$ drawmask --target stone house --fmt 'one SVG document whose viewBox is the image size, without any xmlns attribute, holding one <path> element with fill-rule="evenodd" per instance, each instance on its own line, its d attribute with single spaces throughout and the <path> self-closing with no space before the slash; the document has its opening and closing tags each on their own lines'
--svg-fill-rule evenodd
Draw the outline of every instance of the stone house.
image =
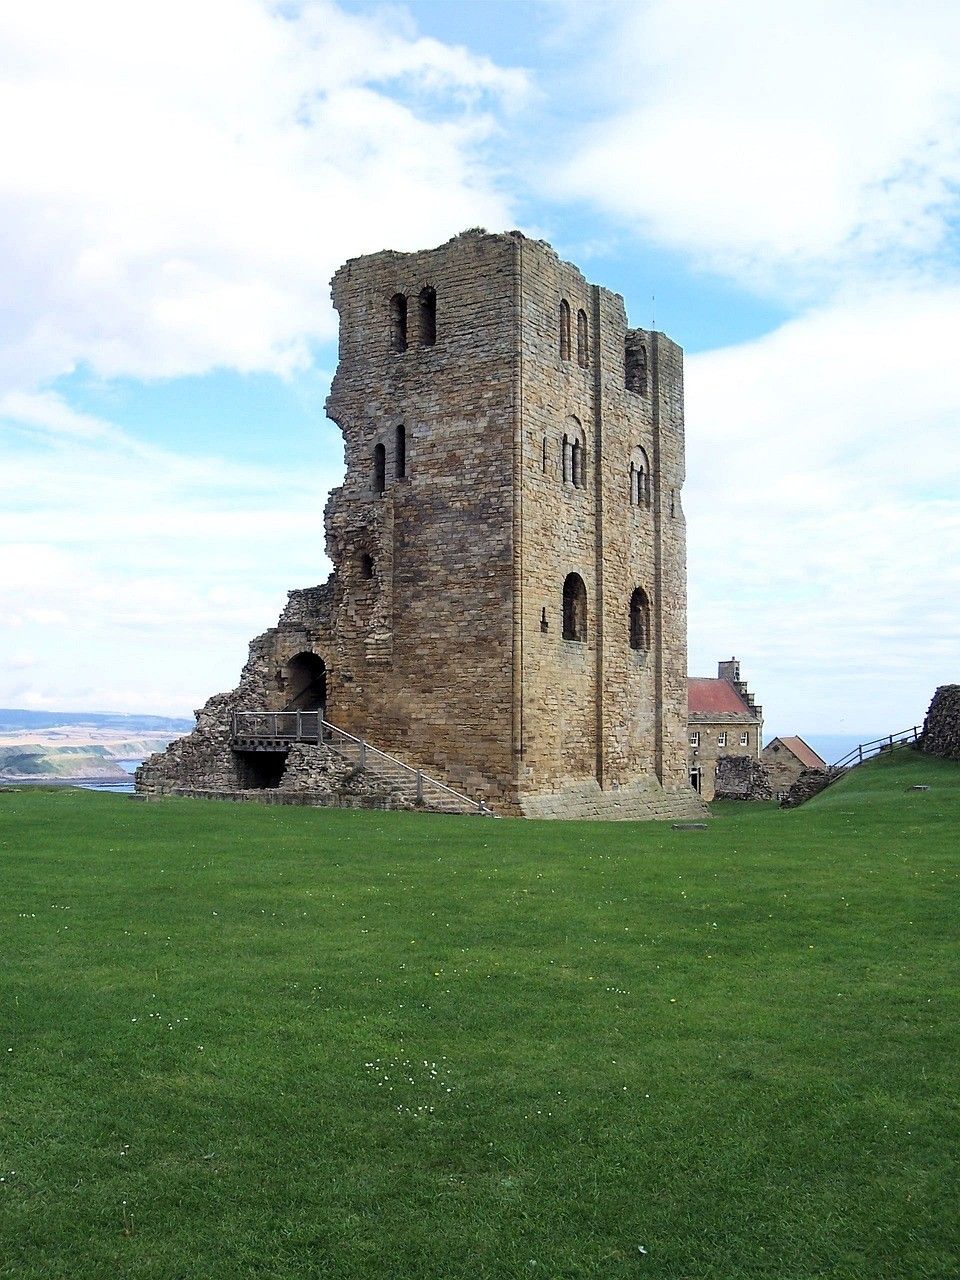
<svg viewBox="0 0 960 1280">
<path fill-rule="evenodd" d="M 774 799 L 783 800 L 804 769 L 827 773 L 829 766 L 802 738 L 795 736 L 775 737 L 763 748 L 761 759 L 767 771 Z"/>
<path fill-rule="evenodd" d="M 334 571 L 323 585 L 292 592 L 277 625 L 254 640 L 237 688 L 206 703 L 194 732 L 144 764 L 136 782 L 141 793 L 297 794 L 300 778 L 335 775 L 326 756 L 312 765 L 310 735 L 322 720 L 508 816 L 640 818 L 700 816 L 703 805 L 690 789 L 687 757 L 686 566 L 682 349 L 660 332 L 628 328 L 622 297 L 590 282 L 543 241 L 473 229 L 430 251 L 407 253 L 385 251 L 350 260 L 335 274 L 331 294 L 340 319 L 339 361 L 326 409 L 344 438 L 346 474 L 325 507 L 326 550 Z M 279 734 L 277 712 L 293 714 L 297 751 Z M 263 722 L 274 726 L 266 735 L 248 729 Z"/>
<path fill-rule="evenodd" d="M 715 797 L 717 762 L 724 757 L 747 757 L 759 761 L 762 735 L 762 707 L 757 705 L 745 682 L 741 681 L 739 660 L 734 658 L 718 663 L 718 678 L 691 677 L 688 681 L 688 761 L 690 785 L 707 802 Z"/>
</svg>

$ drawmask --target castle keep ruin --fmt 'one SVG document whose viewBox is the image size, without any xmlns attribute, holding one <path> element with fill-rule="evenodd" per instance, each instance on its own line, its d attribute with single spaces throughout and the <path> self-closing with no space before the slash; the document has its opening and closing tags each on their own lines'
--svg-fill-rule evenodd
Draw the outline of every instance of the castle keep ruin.
<svg viewBox="0 0 960 1280">
<path fill-rule="evenodd" d="M 344 434 L 346 475 L 325 506 L 326 549 L 335 569 L 324 585 L 292 592 L 277 625 L 254 640 L 237 689 L 208 701 L 193 733 L 143 764 L 136 785 L 147 794 L 259 794 L 318 802 L 364 802 L 359 769 L 345 781 L 341 764 L 350 739 L 322 729 L 323 720 L 503 814 L 550 817 L 682 817 L 704 812 L 688 781 L 685 532 L 680 497 L 684 476 L 682 351 L 661 333 L 628 328 L 621 297 L 593 284 L 545 244 L 520 235 L 470 231 L 429 252 L 379 252 L 349 261 L 334 276 L 332 294 L 340 319 L 340 356 L 326 410 Z M 353 747 L 372 804 L 383 760 Z M 380 802 L 401 804 L 403 787 L 387 787 Z"/>
</svg>

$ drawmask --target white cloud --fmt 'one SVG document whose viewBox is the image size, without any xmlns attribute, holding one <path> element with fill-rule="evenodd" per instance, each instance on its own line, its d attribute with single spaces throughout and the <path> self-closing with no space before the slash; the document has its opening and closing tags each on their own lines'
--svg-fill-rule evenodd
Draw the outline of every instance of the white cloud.
<svg viewBox="0 0 960 1280">
<path fill-rule="evenodd" d="M 137 441 L 112 424 L 74 411 L 56 395 L 10 395 L 0 400 L 0 436 L 9 444 L 0 474 L 0 654 L 29 653 L 33 659 L 29 672 L 5 659 L 0 664 L 0 705 L 97 710 L 153 710 L 181 715 L 236 679 L 250 638 L 274 622 L 289 588 L 322 582 L 330 568 L 324 556 L 322 514 L 316 498 L 340 480 L 336 469 L 252 466 L 218 457 L 183 456 Z"/>
<path fill-rule="evenodd" d="M 882 271 L 943 248 L 956 213 L 960 171 L 960 9 L 950 0 L 931 0 L 919 10 L 898 0 L 788 0 L 772 6 L 765 0 L 651 0 L 646 5 L 609 5 L 600 28 L 609 34 L 580 79 L 603 87 L 596 120 L 565 140 L 566 158 L 555 181 L 563 194 L 579 196 L 633 222 L 641 233 L 693 255 L 700 264 L 767 287 L 808 289 L 831 272 L 867 263 Z"/>
<path fill-rule="evenodd" d="M 717 659 L 737 653 L 753 688 L 766 703 L 772 731 L 828 730 L 846 722 L 852 730 L 899 729 L 921 717 L 935 685 L 956 680 L 960 658 L 960 369 L 951 351 L 960 328 L 960 289 L 946 289 L 879 294 L 811 313 L 752 343 L 689 358 L 687 372 L 688 486 L 685 504 L 689 534 L 691 671 L 710 674 Z"/>
<path fill-rule="evenodd" d="M 345 256 L 382 247 L 410 248 L 439 241 L 468 225 L 509 223 L 508 208 L 487 177 L 480 148 L 495 126 L 492 112 L 511 107 L 527 90 L 524 75 L 400 28 L 396 14 L 347 15 L 330 0 L 284 6 L 263 0 L 176 0 L 155 8 L 108 0 L 78 6 L 61 0 L 0 9 L 0 112 L 6 122 L 0 152 L 0 388 L 29 389 L 84 362 L 102 375 L 165 376 L 219 367 L 284 373 L 308 363 L 310 342 L 334 335 L 334 319 L 328 301 L 328 278 Z"/>
</svg>

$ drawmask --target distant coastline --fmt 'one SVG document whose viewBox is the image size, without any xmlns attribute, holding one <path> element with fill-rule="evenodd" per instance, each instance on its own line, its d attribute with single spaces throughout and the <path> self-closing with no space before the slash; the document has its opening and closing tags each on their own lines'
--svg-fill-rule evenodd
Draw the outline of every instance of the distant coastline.
<svg viewBox="0 0 960 1280">
<path fill-rule="evenodd" d="M 95 787 L 101 789 L 130 790 L 135 767 L 149 754 L 163 750 L 174 738 L 192 729 L 192 720 L 145 715 L 78 712 L 45 712 L 0 708 L 0 786 L 56 785 Z"/>
</svg>

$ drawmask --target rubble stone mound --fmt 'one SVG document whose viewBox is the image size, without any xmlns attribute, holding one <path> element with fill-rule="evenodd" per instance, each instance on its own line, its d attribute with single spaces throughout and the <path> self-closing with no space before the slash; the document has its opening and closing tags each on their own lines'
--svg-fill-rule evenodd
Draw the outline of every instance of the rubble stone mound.
<svg viewBox="0 0 960 1280">
<path fill-rule="evenodd" d="M 960 760 L 960 684 L 939 686 L 935 692 L 925 719 L 919 746 L 923 752 L 943 759 Z"/>
<path fill-rule="evenodd" d="M 780 802 L 780 808 L 788 809 L 796 807 L 811 799 L 822 791 L 844 772 L 843 770 L 830 769 L 826 770 L 812 769 L 804 769 L 790 788 L 786 795 Z"/>
<path fill-rule="evenodd" d="M 768 771 L 763 763 L 749 756 L 723 756 L 718 758 L 716 767 L 714 800 L 770 801 L 773 796 Z"/>
</svg>

